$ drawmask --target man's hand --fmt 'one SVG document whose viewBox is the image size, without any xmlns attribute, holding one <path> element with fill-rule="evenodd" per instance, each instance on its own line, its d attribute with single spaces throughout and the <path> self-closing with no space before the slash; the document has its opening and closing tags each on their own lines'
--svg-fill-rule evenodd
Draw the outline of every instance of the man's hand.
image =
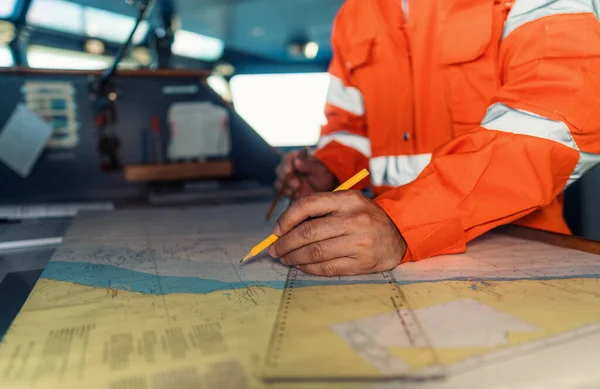
<svg viewBox="0 0 600 389">
<path fill-rule="evenodd" d="M 283 185 L 286 185 L 283 194 L 292 200 L 294 200 L 306 194 L 316 192 L 330 191 L 334 189 L 337 181 L 334 175 L 313 155 L 308 155 L 303 158 L 298 157 L 300 152 L 295 151 L 286 154 L 279 165 L 276 170 L 277 179 L 275 183 L 275 188 L 279 191 Z"/>
<path fill-rule="evenodd" d="M 313 193 L 300 198 L 280 217 L 274 230 L 279 239 L 269 248 L 269 255 L 280 259 L 283 264 L 296 267 L 308 274 L 327 276 L 355 275 L 390 270 L 399 264 L 406 252 L 406 243 L 395 225 L 381 207 L 354 190 L 334 193 Z"/>
</svg>

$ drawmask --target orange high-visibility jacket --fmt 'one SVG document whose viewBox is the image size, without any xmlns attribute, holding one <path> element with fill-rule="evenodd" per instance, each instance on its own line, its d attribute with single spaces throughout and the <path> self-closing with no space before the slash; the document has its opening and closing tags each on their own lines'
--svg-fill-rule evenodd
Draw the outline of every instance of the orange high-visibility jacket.
<svg viewBox="0 0 600 389">
<path fill-rule="evenodd" d="M 347 0 L 334 21 L 332 40 L 334 57 L 330 66 L 331 82 L 326 109 L 327 123 L 323 128 L 316 155 L 342 182 L 363 168 L 369 168 L 377 202 L 396 224 L 409 246 L 405 261 L 465 251 L 467 242 L 496 226 L 513 222 L 530 227 L 565 233 L 569 230 L 562 216 L 562 191 L 600 161 L 600 3 L 595 0 Z"/>
</svg>

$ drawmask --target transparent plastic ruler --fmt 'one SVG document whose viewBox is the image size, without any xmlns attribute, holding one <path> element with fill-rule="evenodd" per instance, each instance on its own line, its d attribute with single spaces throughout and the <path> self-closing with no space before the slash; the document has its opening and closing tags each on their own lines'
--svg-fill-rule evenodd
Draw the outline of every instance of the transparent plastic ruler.
<svg viewBox="0 0 600 389">
<path fill-rule="evenodd" d="M 443 377 L 443 369 L 403 291 L 391 271 L 363 276 L 329 278 L 309 276 L 292 267 L 287 276 L 266 359 L 263 377 L 267 382 L 322 381 L 362 381 L 438 379 Z M 418 353 L 418 363 L 407 363 L 401 356 L 406 353 Z"/>
</svg>

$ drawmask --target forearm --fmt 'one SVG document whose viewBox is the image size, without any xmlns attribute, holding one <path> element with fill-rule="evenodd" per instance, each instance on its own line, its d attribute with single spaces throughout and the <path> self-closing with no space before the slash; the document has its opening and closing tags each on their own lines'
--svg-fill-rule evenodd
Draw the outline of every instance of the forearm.
<svg viewBox="0 0 600 389">
<path fill-rule="evenodd" d="M 467 242 L 497 226 L 517 220 L 547 205 L 562 192 L 579 161 L 579 152 L 554 141 L 482 129 L 452 141 L 436 152 L 431 163 L 415 182 L 387 192 L 375 200 L 387 212 L 401 232 L 408 245 L 408 252 L 404 260 L 418 260 L 439 255 L 464 252 Z"/>
</svg>

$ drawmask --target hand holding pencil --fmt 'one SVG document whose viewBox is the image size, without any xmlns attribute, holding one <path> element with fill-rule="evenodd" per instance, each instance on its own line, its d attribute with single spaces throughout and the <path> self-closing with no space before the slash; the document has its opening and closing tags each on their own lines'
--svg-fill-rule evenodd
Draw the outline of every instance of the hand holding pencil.
<svg viewBox="0 0 600 389">
<path fill-rule="evenodd" d="M 308 193 L 332 191 L 338 183 L 335 177 L 320 160 L 305 149 L 288 153 L 283 158 L 281 164 L 277 167 L 276 172 L 277 178 L 275 183 L 275 187 L 282 195 L 294 200 Z"/>
<path fill-rule="evenodd" d="M 255 256 L 267 248 L 271 256 L 280 260 L 284 265 L 296 267 L 307 274 L 323 276 L 345 276 L 379 272 L 389 270 L 397 266 L 407 255 L 407 245 L 398 228 L 379 203 L 364 196 L 359 191 L 346 191 L 369 174 L 364 170 L 332 192 L 311 193 L 300 198 L 285 211 L 278 220 L 272 234 L 253 248 L 242 260 L 242 262 Z"/>
<path fill-rule="evenodd" d="M 278 235 L 272 234 L 254 247 L 240 262 L 240 263 L 257 255 L 272 244 L 278 239 Z M 334 192 L 350 189 L 359 182 L 369 175 L 368 170 L 364 169 L 361 171 L 334 190 Z"/>
</svg>

